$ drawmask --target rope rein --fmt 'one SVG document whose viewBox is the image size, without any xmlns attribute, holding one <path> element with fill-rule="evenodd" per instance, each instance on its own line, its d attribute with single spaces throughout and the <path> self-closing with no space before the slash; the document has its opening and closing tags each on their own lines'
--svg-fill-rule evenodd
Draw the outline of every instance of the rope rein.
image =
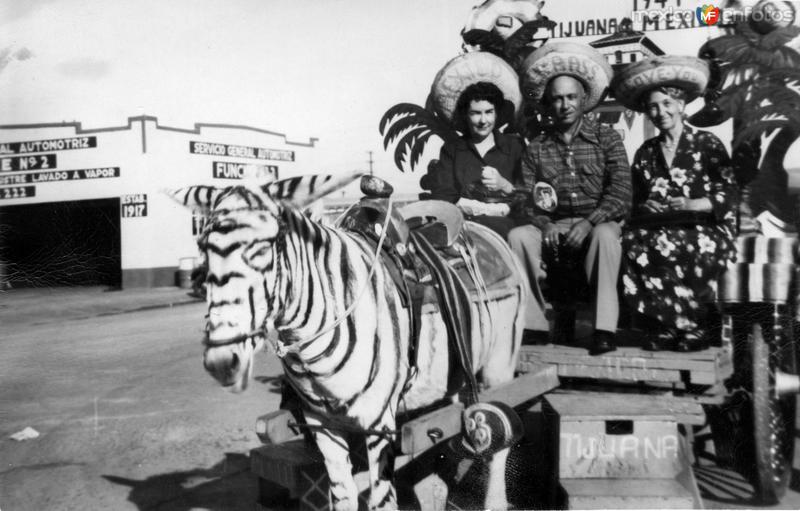
<svg viewBox="0 0 800 511">
<path fill-rule="evenodd" d="M 352 304 L 345 310 L 342 316 L 326 327 L 309 337 L 286 346 L 280 339 L 271 340 L 276 353 L 278 357 L 282 358 L 291 353 L 295 353 L 303 348 L 303 347 L 335 329 L 353 313 L 371 282 L 373 276 L 378 265 L 381 251 L 387 234 L 393 204 L 390 196 L 387 205 L 387 212 L 381 230 L 369 272 L 356 297 Z M 266 330 L 266 325 L 260 330 Z"/>
</svg>

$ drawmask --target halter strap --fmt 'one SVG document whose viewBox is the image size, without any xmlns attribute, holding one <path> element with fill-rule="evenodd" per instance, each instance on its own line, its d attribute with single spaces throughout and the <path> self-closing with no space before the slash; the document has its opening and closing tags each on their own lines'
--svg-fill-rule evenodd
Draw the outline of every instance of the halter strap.
<svg viewBox="0 0 800 511">
<path fill-rule="evenodd" d="M 387 234 L 393 204 L 390 196 L 387 205 L 387 212 L 381 230 L 369 273 L 356 298 L 347 310 L 336 321 L 309 337 L 288 345 L 278 339 L 270 339 L 268 333 L 270 329 L 276 330 L 271 319 L 267 319 L 261 327 L 253 330 L 246 334 L 242 334 L 229 339 L 218 341 L 210 341 L 207 336 L 203 344 L 208 347 L 219 347 L 244 342 L 255 336 L 263 336 L 272 346 L 277 356 L 283 358 L 290 353 L 296 353 L 307 345 L 336 328 L 352 314 L 366 290 L 378 265 L 381 250 Z"/>
</svg>

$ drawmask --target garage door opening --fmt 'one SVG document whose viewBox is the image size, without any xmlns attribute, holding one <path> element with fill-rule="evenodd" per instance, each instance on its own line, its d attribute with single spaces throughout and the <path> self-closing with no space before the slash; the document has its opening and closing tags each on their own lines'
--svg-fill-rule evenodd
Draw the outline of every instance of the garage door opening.
<svg viewBox="0 0 800 511">
<path fill-rule="evenodd" d="M 5 281 L 11 288 L 106 285 L 116 287 L 121 286 L 121 255 L 119 198 L 8 206 L 0 208 L 0 281 Z"/>
</svg>

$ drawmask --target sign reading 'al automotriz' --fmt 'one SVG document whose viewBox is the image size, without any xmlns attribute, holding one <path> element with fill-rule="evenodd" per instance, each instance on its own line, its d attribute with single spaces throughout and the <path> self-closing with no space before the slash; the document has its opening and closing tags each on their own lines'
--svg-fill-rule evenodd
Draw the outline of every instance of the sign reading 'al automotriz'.
<svg viewBox="0 0 800 511">
<path fill-rule="evenodd" d="M 232 162 L 223 162 L 215 161 L 213 164 L 213 177 L 220 179 L 243 179 L 246 174 L 251 178 L 260 179 L 266 178 L 277 179 L 278 175 L 278 167 L 274 165 L 251 165 Z"/>
<path fill-rule="evenodd" d="M 89 179 L 107 178 L 120 176 L 120 167 L 106 167 L 104 168 L 81 169 L 41 172 L 34 172 L 23 174 L 8 175 L 4 176 L 0 175 L 0 185 L 14 185 L 32 183 L 37 183 L 55 181 L 67 181 Z"/>
<path fill-rule="evenodd" d="M 263 148 L 215 143 L 196 141 L 190 141 L 190 152 L 194 154 L 247 158 L 267 160 L 290 161 L 294 161 L 295 156 L 294 151 Z"/>
<path fill-rule="evenodd" d="M 0 158 L 0 172 L 7 172 L 52 169 L 56 167 L 56 163 L 57 159 L 55 154 L 43 154 L 45 155 L 25 156 L 20 156 L 5 158 Z"/>
<path fill-rule="evenodd" d="M 36 195 L 34 186 L 24 186 L 20 187 L 6 187 L 0 188 L 0 199 L 12 199 L 32 197 Z"/>
<path fill-rule="evenodd" d="M 120 200 L 121 208 L 121 216 L 126 218 L 131 217 L 143 217 L 147 216 L 147 194 L 130 194 L 128 195 L 123 195 Z"/>
<path fill-rule="evenodd" d="M 14 154 L 82 149 L 97 147 L 97 138 L 93 136 L 87 136 L 85 137 L 80 137 L 21 142 L 0 142 L 0 155 L 5 154 Z"/>
</svg>

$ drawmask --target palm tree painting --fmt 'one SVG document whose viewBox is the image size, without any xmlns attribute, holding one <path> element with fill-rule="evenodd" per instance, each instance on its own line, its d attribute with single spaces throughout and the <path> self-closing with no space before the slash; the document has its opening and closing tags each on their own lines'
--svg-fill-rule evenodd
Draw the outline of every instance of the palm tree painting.
<svg viewBox="0 0 800 511">
<path fill-rule="evenodd" d="M 501 58 L 517 71 L 527 55 L 545 42 L 546 38 L 536 37 L 542 33 L 547 33 L 556 24 L 537 12 L 542 3 L 538 0 L 530 0 L 527 17 L 511 12 L 504 12 L 503 9 L 519 9 L 520 2 L 505 0 L 488 0 L 474 9 L 482 9 L 494 15 L 494 27 L 475 28 L 468 25 L 462 33 L 464 52 L 486 52 Z M 429 96 L 424 107 L 411 103 L 400 103 L 387 110 L 380 120 L 379 130 L 384 139 L 384 148 L 388 150 L 390 144 L 396 143 L 394 154 L 395 165 L 403 173 L 408 168 L 411 172 L 416 167 L 427 143 L 431 137 L 437 137 L 446 142 L 460 136 L 452 122 L 436 111 Z M 529 110 L 523 119 L 507 119 L 509 126 L 506 131 L 510 132 L 531 122 Z M 508 30 L 496 30 L 504 18 L 508 18 Z"/>
<path fill-rule="evenodd" d="M 737 19 L 729 29 L 729 33 L 706 42 L 699 50 L 699 56 L 711 63 L 711 77 L 703 108 L 690 119 L 691 124 L 702 127 L 718 125 L 732 118 L 733 126 L 732 154 L 738 168 L 737 178 L 742 188 L 742 231 L 757 227 L 747 218 L 767 211 L 788 225 L 797 224 L 794 202 L 789 195 L 788 174 L 784 166 L 784 160 L 790 146 L 800 135 L 800 53 L 787 44 L 800 35 L 800 28 L 791 24 L 795 12 L 790 2 L 761 0 L 746 18 Z"/>
</svg>

